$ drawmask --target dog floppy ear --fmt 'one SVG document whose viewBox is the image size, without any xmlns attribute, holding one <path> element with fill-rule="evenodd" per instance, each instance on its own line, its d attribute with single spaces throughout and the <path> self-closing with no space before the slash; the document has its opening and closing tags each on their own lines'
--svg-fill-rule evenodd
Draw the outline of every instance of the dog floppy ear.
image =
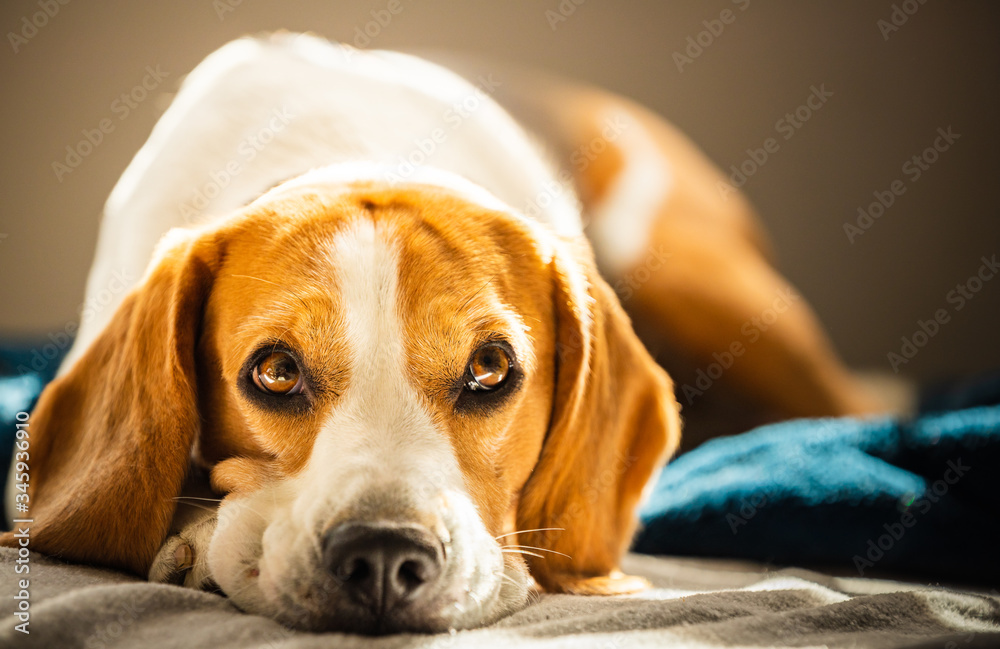
<svg viewBox="0 0 1000 649">
<path fill-rule="evenodd" d="M 194 350 L 202 312 L 221 253 L 212 236 L 197 238 L 190 231 L 174 230 L 139 286 L 124 299 L 109 323 L 70 370 L 47 385 L 30 419 L 30 532 L 32 549 L 70 560 L 105 565 L 145 575 L 168 530 L 188 464 L 191 447 L 199 429 Z M 10 531 L 0 536 L 0 546 L 17 544 Z"/>
<path fill-rule="evenodd" d="M 563 554 L 544 553 L 544 558 L 526 557 L 535 580 L 548 591 L 584 594 L 606 594 L 634 591 L 646 585 L 643 580 L 622 575 L 616 569 L 635 532 L 635 511 L 647 481 L 680 441 L 679 415 L 670 379 L 643 347 L 611 288 L 598 276 L 588 248 L 578 242 L 574 251 L 556 251 L 552 263 L 557 318 L 556 375 L 552 419 L 538 462 L 521 495 L 517 513 L 518 530 L 535 530 L 519 534 L 519 544 L 552 550 Z"/>
</svg>

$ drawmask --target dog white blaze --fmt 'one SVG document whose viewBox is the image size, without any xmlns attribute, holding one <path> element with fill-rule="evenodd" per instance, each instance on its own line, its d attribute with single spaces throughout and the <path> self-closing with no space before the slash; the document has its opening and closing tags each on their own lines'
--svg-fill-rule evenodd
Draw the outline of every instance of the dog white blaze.
<svg viewBox="0 0 1000 649">
<path fill-rule="evenodd" d="M 347 342 L 351 351 L 349 384 L 317 439 L 303 479 L 314 481 L 311 489 L 335 488 L 342 498 L 353 499 L 357 489 L 369 489 L 388 484 L 403 482 L 415 488 L 428 488 L 422 482 L 433 479 L 435 491 L 463 488 L 462 476 L 446 435 L 436 429 L 406 370 L 404 339 L 398 310 L 398 256 L 389 232 L 366 219 L 354 223 L 334 241 L 331 252 L 347 330 Z"/>
</svg>

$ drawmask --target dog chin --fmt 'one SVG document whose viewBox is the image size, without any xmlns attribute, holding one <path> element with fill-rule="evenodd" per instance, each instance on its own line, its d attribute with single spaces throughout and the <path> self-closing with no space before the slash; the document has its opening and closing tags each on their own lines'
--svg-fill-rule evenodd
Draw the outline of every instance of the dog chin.
<svg viewBox="0 0 1000 649">
<path fill-rule="evenodd" d="M 375 635 L 406 632 L 433 633 L 473 628 L 494 622 L 527 606 L 532 580 L 520 555 L 504 552 L 481 524 L 470 526 L 467 518 L 454 511 L 444 518 L 450 535 L 443 572 L 432 589 L 418 600 L 400 609 L 377 615 L 347 595 L 342 583 L 323 567 L 318 537 L 297 529 L 288 516 L 283 516 L 266 505 L 267 498 L 250 498 L 252 503 L 239 500 L 225 503 L 220 510 L 218 525 L 210 543 L 207 560 L 216 583 L 234 605 L 245 612 L 269 617 L 292 629 L 316 632 L 334 631 Z M 455 524 L 460 517 L 465 520 L 463 525 Z"/>
</svg>

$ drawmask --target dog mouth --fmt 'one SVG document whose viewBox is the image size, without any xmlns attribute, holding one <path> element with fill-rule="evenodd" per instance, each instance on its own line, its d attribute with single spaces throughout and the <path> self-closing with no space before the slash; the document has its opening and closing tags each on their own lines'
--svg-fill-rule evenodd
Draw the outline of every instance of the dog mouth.
<svg viewBox="0 0 1000 649">
<path fill-rule="evenodd" d="M 404 527 L 402 534 L 388 533 L 371 525 L 348 525 L 337 531 L 337 540 L 327 545 L 323 554 L 324 564 L 315 568 L 312 579 L 283 579 L 291 588 L 282 588 L 273 600 L 277 605 L 277 620 L 290 628 L 318 632 L 343 632 L 367 635 L 383 635 L 399 633 L 436 633 L 483 626 L 526 604 L 526 588 L 519 589 L 523 582 L 511 576 L 512 569 L 501 556 L 491 556 L 490 560 L 470 567 L 449 555 L 446 549 L 434 550 L 409 543 L 407 537 L 417 536 Z M 511 606 L 518 599 L 516 590 L 524 590 L 523 601 Z M 369 533 L 372 526 L 379 530 L 374 534 Z"/>
<path fill-rule="evenodd" d="M 230 601 L 244 612 L 265 615 L 294 630 L 381 635 L 400 633 L 437 633 L 484 626 L 526 606 L 528 599 L 530 576 L 520 555 L 507 553 L 482 527 L 445 521 L 445 536 L 414 522 L 351 520 L 333 524 L 317 535 L 282 535 L 270 527 L 259 530 L 261 542 L 235 551 L 225 538 L 213 538 L 213 546 L 229 547 L 231 557 L 212 569 Z"/>
</svg>

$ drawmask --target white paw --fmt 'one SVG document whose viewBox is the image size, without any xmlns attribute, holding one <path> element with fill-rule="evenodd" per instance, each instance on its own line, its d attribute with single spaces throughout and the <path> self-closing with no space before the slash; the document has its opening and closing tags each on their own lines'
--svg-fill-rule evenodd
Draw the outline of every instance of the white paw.
<svg viewBox="0 0 1000 649">
<path fill-rule="evenodd" d="M 177 534 L 168 537 L 160 549 L 149 571 L 148 578 L 150 582 L 173 584 L 203 590 L 215 590 L 217 586 L 212 578 L 207 561 L 208 548 L 215 530 L 217 519 L 214 511 L 203 511 L 182 526 Z"/>
</svg>

